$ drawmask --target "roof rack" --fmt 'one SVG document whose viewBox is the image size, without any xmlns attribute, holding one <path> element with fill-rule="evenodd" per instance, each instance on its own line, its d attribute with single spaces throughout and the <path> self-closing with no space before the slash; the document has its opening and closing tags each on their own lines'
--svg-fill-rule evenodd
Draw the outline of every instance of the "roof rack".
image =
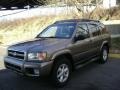
<svg viewBox="0 0 120 90">
<path fill-rule="evenodd" d="M 70 22 L 100 22 L 98 20 L 94 20 L 86 19 L 69 19 L 67 20 L 63 20 L 57 21 L 53 24 L 63 23 Z"/>
</svg>

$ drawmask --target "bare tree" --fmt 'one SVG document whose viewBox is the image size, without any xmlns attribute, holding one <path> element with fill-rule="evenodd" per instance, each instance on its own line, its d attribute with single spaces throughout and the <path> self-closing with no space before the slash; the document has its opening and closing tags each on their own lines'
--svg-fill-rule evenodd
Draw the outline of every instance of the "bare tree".
<svg viewBox="0 0 120 90">
<path fill-rule="evenodd" d="M 78 11 L 78 15 L 80 13 L 81 14 L 82 12 L 82 17 L 84 18 L 91 18 L 91 16 L 94 11 L 97 7 L 98 6 L 97 2 L 98 4 L 97 0 L 69 0 L 67 4 L 69 6 L 70 5 L 75 6 Z M 92 12 L 89 13 L 89 12 L 90 4 L 91 6 L 93 1 L 94 3 L 95 8 Z M 84 13 L 88 13 L 90 14 L 86 16 L 88 17 L 85 17 Z M 86 7 L 86 12 L 84 11 L 84 7 Z"/>
<path fill-rule="evenodd" d="M 82 14 L 83 19 L 84 18 L 90 18 L 92 14 L 97 7 L 100 0 L 36 0 L 40 3 L 45 3 L 45 5 L 52 5 L 53 4 L 57 6 L 59 2 L 60 3 L 61 2 L 65 4 L 69 10 L 70 5 L 71 6 L 75 6 L 78 12 L 78 14 Z M 94 2 L 95 9 L 91 12 L 89 13 L 90 14 L 86 16 L 88 17 L 85 17 L 84 12 L 85 14 L 84 10 L 84 7 L 86 7 L 87 11 L 86 9 L 87 13 L 86 11 L 87 14 L 89 11 L 90 5 L 92 5 L 92 2 Z"/>
</svg>

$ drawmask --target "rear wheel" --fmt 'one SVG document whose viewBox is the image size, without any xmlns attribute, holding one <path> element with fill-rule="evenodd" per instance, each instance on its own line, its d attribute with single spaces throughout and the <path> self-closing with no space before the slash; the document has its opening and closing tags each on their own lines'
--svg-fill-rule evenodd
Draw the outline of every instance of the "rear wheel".
<svg viewBox="0 0 120 90">
<path fill-rule="evenodd" d="M 107 62 L 108 58 L 108 47 L 107 46 L 103 46 L 102 51 L 101 49 L 100 59 L 100 63 L 102 63 L 102 64 L 106 62 Z"/>
<path fill-rule="evenodd" d="M 69 80 L 71 73 L 71 65 L 68 59 L 64 57 L 61 58 L 57 59 L 57 60 L 54 65 L 52 73 L 52 77 L 53 85 L 54 83 L 57 87 L 61 87 L 65 85 L 65 83 L 66 85 Z"/>
</svg>

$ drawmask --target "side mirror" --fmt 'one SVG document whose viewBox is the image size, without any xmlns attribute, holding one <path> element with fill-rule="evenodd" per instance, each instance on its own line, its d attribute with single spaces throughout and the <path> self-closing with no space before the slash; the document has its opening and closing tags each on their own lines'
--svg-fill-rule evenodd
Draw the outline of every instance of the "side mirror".
<svg viewBox="0 0 120 90">
<path fill-rule="evenodd" d="M 74 37 L 74 41 L 84 40 L 85 38 L 85 36 L 83 35 L 79 35 L 81 34 L 77 35 Z"/>
</svg>

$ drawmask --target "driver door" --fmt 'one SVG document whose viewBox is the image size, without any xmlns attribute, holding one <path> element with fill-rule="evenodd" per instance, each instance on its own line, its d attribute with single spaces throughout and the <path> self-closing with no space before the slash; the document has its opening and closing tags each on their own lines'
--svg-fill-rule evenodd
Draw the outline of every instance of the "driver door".
<svg viewBox="0 0 120 90">
<path fill-rule="evenodd" d="M 91 41 L 88 29 L 87 24 L 78 24 L 76 32 L 75 37 L 80 37 L 78 38 L 77 39 L 73 45 L 73 49 L 72 47 L 75 58 L 75 62 L 78 63 L 85 61 L 86 61 L 86 58 L 90 58 L 91 54 L 90 52 L 91 48 Z"/>
</svg>

